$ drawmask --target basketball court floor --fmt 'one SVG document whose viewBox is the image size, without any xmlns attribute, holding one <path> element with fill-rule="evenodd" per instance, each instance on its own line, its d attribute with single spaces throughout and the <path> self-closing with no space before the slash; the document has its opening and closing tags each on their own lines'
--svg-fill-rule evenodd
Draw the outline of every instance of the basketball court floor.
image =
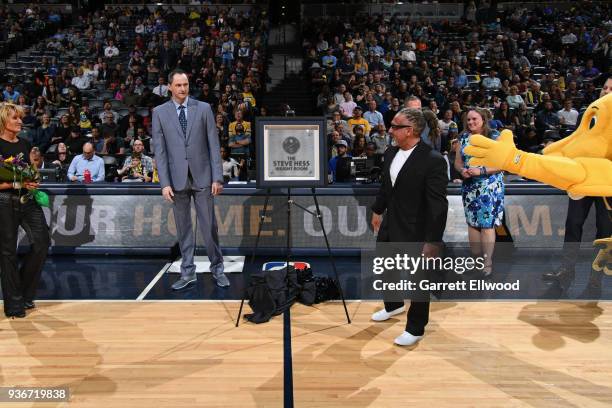
<svg viewBox="0 0 612 408">
<path fill-rule="evenodd" d="M 230 273 L 231 289 L 216 288 L 209 274 L 199 274 L 197 283 L 185 291 L 174 292 L 169 288 L 177 276 L 166 258 L 50 256 L 43 272 L 37 306 L 25 319 L 0 319 L 0 387 L 69 387 L 70 402 L 12 403 L 0 402 L 0 406 L 83 407 L 283 407 L 286 361 L 282 356 L 288 345 L 283 339 L 283 318 L 279 316 L 264 324 L 235 323 L 244 286 L 241 273 Z M 297 407 L 612 407 L 612 303 L 604 301 L 546 301 L 434 302 L 425 338 L 417 345 L 406 349 L 393 345 L 393 339 L 404 330 L 405 315 L 380 323 L 371 322 L 370 315 L 381 306 L 379 302 L 359 300 L 359 258 L 337 257 L 337 262 L 352 322 L 348 325 L 341 302 L 329 302 L 309 307 L 297 304 L 291 310 L 292 392 Z M 298 257 L 312 264 L 315 274 L 327 274 L 327 258 Z M 225 267 L 240 270 L 243 259 L 235 256 Z M 578 276 L 573 289 L 578 293 L 583 289 L 587 279 Z M 539 275 L 534 271 L 534 282 L 539 282 Z"/>
</svg>

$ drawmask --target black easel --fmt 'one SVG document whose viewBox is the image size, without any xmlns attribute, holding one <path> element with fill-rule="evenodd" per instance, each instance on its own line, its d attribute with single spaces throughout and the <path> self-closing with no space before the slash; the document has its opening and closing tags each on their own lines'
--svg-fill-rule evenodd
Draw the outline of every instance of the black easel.
<svg viewBox="0 0 612 408">
<path fill-rule="evenodd" d="M 334 258 L 332 254 L 319 205 L 315 192 L 315 188 L 310 188 L 315 205 L 316 213 L 311 211 L 304 207 L 294 202 L 291 197 L 291 188 L 287 188 L 287 235 L 286 258 L 286 268 L 288 268 L 291 257 L 291 206 L 294 205 L 306 212 L 316 217 L 319 221 L 324 237 L 328 254 L 338 285 L 339 292 L 343 305 L 348 324 L 351 323 L 339 278 Z M 265 218 L 268 204 L 271 193 L 271 188 L 267 189 L 262 213 L 260 217 L 257 235 L 254 248 L 249 263 L 245 266 L 253 264 L 258 247 L 262 228 Z M 246 296 L 246 281 L 245 288 L 241 302 L 238 315 L 235 326 L 238 327 L 242 315 L 242 311 Z"/>
</svg>

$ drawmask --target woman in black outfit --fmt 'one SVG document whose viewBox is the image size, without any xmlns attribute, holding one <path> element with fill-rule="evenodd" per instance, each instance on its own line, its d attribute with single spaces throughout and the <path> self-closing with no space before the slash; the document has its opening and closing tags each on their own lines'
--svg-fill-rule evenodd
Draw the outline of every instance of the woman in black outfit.
<svg viewBox="0 0 612 408">
<path fill-rule="evenodd" d="M 17 182 L 0 182 L 0 275 L 4 304 L 4 312 L 7 317 L 25 317 L 25 310 L 35 308 L 34 299 L 43 265 L 45 261 L 50 241 L 48 227 L 41 207 L 32 199 L 27 200 L 24 205 L 20 201 L 20 196 L 25 195 L 27 191 L 38 187 L 38 183 L 30 182 L 21 183 Z M 22 108 L 12 103 L 1 103 L 0 108 L 0 154 L 3 158 L 14 157 L 21 153 L 24 161 L 29 162 L 29 153 L 31 146 L 27 141 L 18 138 L 17 134 L 21 131 L 23 112 Z M 23 228 L 31 244 L 31 248 L 23 260 L 19 269 L 16 251 L 19 225 Z"/>
</svg>

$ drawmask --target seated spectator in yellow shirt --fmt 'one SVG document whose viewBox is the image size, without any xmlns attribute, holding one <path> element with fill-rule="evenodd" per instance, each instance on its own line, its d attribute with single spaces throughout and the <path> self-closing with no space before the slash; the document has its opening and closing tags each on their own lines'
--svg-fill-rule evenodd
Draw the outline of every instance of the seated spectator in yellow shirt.
<svg viewBox="0 0 612 408">
<path fill-rule="evenodd" d="M 243 99 L 243 101 L 248 102 L 252 107 L 256 107 L 256 100 L 253 94 L 251 89 L 251 85 L 249 83 L 245 83 L 244 85 L 244 89 L 242 93 Z"/>
<path fill-rule="evenodd" d="M 235 114 L 235 118 L 236 120 L 230 123 L 229 126 L 229 132 L 228 132 L 230 137 L 236 135 L 236 126 L 238 123 L 242 124 L 245 133 L 251 133 L 251 123 L 248 121 L 244 121 L 243 118 L 243 113 L 241 110 L 237 110 Z"/>
<path fill-rule="evenodd" d="M 349 129 L 353 129 L 357 125 L 363 126 L 365 136 L 369 135 L 371 129 L 371 125 L 366 119 L 362 117 L 362 109 L 358 106 L 353 109 L 353 117 L 348 120 Z"/>
</svg>

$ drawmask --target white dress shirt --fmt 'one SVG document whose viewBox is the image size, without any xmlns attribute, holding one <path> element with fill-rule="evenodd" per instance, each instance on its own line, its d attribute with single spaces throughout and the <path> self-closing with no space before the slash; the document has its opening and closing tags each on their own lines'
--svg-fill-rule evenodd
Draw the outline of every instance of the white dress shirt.
<svg viewBox="0 0 612 408">
<path fill-rule="evenodd" d="M 564 124 L 572 126 L 576 126 L 577 125 L 577 121 L 579 114 L 575 109 L 570 109 L 569 111 L 565 109 L 563 109 L 558 111 L 558 115 L 559 119 L 563 119 L 564 120 Z"/>
<path fill-rule="evenodd" d="M 188 108 L 187 110 L 189 98 L 187 96 L 182 104 L 185 108 L 184 111 L 186 120 L 188 120 Z M 178 103 L 173 99 L 172 100 L 176 110 L 177 116 L 180 116 L 180 111 L 179 106 L 180 108 L 181 104 Z"/>
<path fill-rule="evenodd" d="M 416 146 L 415 146 L 410 149 L 406 150 L 399 149 L 396 154 L 390 166 L 390 175 L 393 187 L 398 175 L 405 163 L 408 159 Z"/>
</svg>

